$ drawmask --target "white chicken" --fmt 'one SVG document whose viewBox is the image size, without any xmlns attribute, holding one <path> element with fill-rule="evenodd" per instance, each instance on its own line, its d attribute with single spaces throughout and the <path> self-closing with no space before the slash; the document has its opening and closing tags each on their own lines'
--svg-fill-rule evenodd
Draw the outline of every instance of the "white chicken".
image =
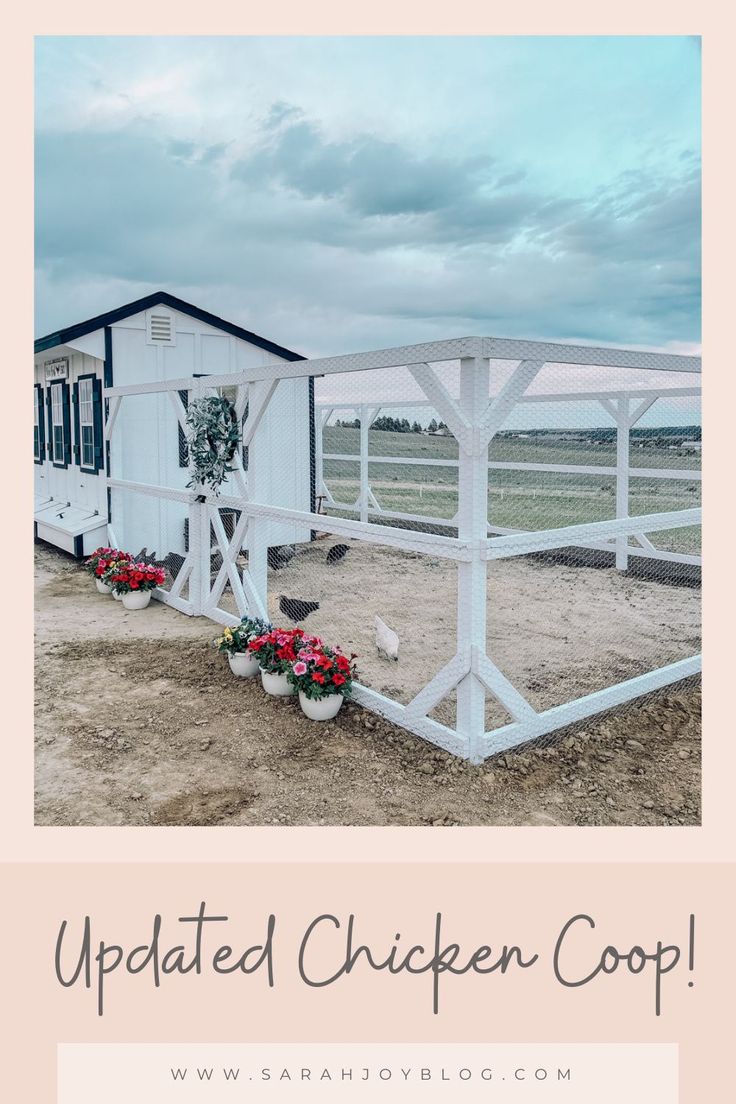
<svg viewBox="0 0 736 1104">
<path fill-rule="evenodd" d="M 376 614 L 374 619 L 375 631 L 375 642 L 379 654 L 389 660 L 398 661 L 399 639 L 397 633 L 387 626 L 383 620 Z"/>
</svg>

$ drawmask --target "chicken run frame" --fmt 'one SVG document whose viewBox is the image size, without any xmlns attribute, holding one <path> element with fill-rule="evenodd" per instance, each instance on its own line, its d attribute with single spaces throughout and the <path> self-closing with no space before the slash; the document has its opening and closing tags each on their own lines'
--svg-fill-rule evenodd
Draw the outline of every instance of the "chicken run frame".
<svg viewBox="0 0 736 1104">
<path fill-rule="evenodd" d="M 257 428 L 281 380 L 396 369 L 409 374 L 424 398 L 402 404 L 415 408 L 424 402 L 438 413 L 459 445 L 456 461 L 370 456 L 370 462 L 456 465 L 458 513 L 450 520 L 380 509 L 369 482 L 368 429 L 381 408 L 402 406 L 394 401 L 320 403 L 314 408 L 313 455 L 315 490 L 338 515 L 286 508 L 252 498 L 240 449 L 225 494 L 216 495 L 202 486 L 184 489 L 130 481 L 106 472 L 107 487 L 185 504 L 188 511 L 189 550 L 169 590 L 158 589 L 153 596 L 187 615 L 203 615 L 220 624 L 237 624 L 239 617 L 222 607 L 222 596 L 228 582 L 239 613 L 267 617 L 268 546 L 258 531 L 271 522 L 283 521 L 321 532 L 454 562 L 457 567 L 457 621 L 455 654 L 406 705 L 363 684 L 354 686 L 356 702 L 445 750 L 474 763 L 700 672 L 700 655 L 694 655 L 539 712 L 495 664 L 486 644 L 488 562 L 558 549 L 591 548 L 615 554 L 615 567 L 622 572 L 632 556 L 698 565 L 699 556 L 658 549 L 649 538 L 653 533 L 700 525 L 700 508 L 629 516 L 629 483 L 637 477 L 683 479 L 683 470 L 631 468 L 629 457 L 629 431 L 659 397 L 698 396 L 699 386 L 677 386 L 678 374 L 700 375 L 699 357 L 533 341 L 474 337 L 255 367 L 221 376 L 211 375 L 105 388 L 105 441 L 111 441 L 120 407 L 127 397 L 165 392 L 182 428 L 187 415 L 181 392 L 196 400 L 220 386 L 237 387 L 235 405 L 239 418 L 245 414 L 243 446 L 257 447 Z M 608 467 L 488 462 L 489 445 L 519 403 L 571 401 L 597 402 L 616 426 L 616 466 Z M 490 467 L 607 475 L 615 477 L 615 518 L 534 531 L 489 529 L 487 500 Z M 354 410 L 360 417 L 360 453 L 343 458 L 358 463 L 360 492 L 357 502 L 337 503 L 324 481 L 324 462 L 342 457 L 322 450 L 323 429 L 337 408 Z M 539 395 L 528 390 L 543 368 L 549 365 L 649 372 L 654 385 L 616 390 L 569 390 Z M 457 695 L 454 728 L 428 716 L 449 694 Z M 496 699 L 512 720 L 487 732 L 486 695 Z M 492 395 L 492 363 L 514 362 L 501 387 Z M 457 394 L 452 394 L 440 365 L 459 361 Z M 226 534 L 221 509 L 236 510 L 234 529 Z M 211 574 L 212 534 L 222 558 L 218 571 Z M 116 544 L 113 524 L 107 528 L 110 544 Z M 437 532 L 439 526 L 456 530 L 456 536 Z M 248 558 L 244 566 L 241 553 L 247 538 Z"/>
</svg>

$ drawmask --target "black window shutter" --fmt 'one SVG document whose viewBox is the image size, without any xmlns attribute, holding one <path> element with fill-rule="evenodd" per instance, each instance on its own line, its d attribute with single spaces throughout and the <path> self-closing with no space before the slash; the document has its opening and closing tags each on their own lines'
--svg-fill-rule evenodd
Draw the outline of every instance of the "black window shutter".
<svg viewBox="0 0 736 1104">
<path fill-rule="evenodd" d="M 180 423 L 178 425 L 178 457 L 179 467 L 185 468 L 189 466 L 189 456 L 187 443 L 185 434 Z M 177 393 L 185 409 L 188 409 L 189 394 L 188 390 L 181 390 Z"/>
<path fill-rule="evenodd" d="M 95 469 L 98 473 L 103 467 L 103 428 L 102 405 L 102 381 L 96 378 L 93 381 L 93 410 Z"/>
<path fill-rule="evenodd" d="M 80 417 L 79 404 L 79 383 L 75 381 L 72 391 L 73 420 L 74 428 L 74 443 L 73 452 L 75 464 L 81 465 Z M 65 429 L 65 439 L 66 437 L 66 427 Z"/>
<path fill-rule="evenodd" d="M 53 459 L 53 430 L 52 407 L 52 396 L 51 387 L 49 386 L 46 390 L 48 437 L 47 449 L 49 458 Z"/>
<path fill-rule="evenodd" d="M 68 384 L 65 382 L 60 385 L 62 389 L 64 442 L 64 466 L 68 466 L 71 462 L 71 436 L 70 413 L 70 389 Z"/>
<path fill-rule="evenodd" d="M 34 385 L 37 398 L 38 410 L 39 456 L 38 454 L 37 463 L 43 463 L 45 455 L 46 436 L 45 429 L 45 415 L 43 387 L 38 384 Z"/>
</svg>

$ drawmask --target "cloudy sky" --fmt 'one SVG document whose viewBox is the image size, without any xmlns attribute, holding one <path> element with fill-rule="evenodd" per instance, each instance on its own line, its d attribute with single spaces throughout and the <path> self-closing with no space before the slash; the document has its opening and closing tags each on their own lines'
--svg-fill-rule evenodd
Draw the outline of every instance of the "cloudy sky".
<svg viewBox="0 0 736 1104">
<path fill-rule="evenodd" d="M 103 38 L 44 37 L 37 40 L 37 334 L 74 322 L 162 287 L 303 353 L 318 355 L 471 334 L 586 340 L 692 351 L 699 341 L 700 59 L 694 38 Z"/>
</svg>

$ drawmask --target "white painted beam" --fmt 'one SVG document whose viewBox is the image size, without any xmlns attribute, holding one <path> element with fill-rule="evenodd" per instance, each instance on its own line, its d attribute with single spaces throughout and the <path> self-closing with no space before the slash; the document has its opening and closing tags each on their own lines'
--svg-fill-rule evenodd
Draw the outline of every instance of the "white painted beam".
<svg viewBox="0 0 736 1104">
<path fill-rule="evenodd" d="M 457 685 L 460 680 L 469 673 L 471 668 L 470 649 L 466 648 L 462 653 L 458 652 L 412 699 L 406 707 L 406 715 L 416 719 L 425 716 L 441 702 Z"/>
<path fill-rule="evenodd" d="M 513 748 L 558 729 L 580 721 L 643 695 L 699 673 L 702 666 L 700 654 L 617 684 L 540 713 L 536 717 L 502 727 L 486 734 L 483 743 L 484 758 Z"/>
<path fill-rule="evenodd" d="M 609 400 L 624 398 L 640 399 L 646 397 L 663 398 L 701 397 L 701 390 L 700 386 L 677 387 L 662 387 L 656 388 L 636 388 L 620 390 L 597 390 L 589 391 L 572 389 L 560 392 L 523 394 L 518 401 L 523 404 L 534 403 L 584 401 L 598 401 L 602 398 Z M 384 401 L 383 406 L 387 409 L 423 407 L 433 406 L 428 400 L 418 399 L 416 400 Z M 352 411 L 356 409 L 356 404 L 350 402 L 336 403 L 317 403 L 317 409 L 333 411 Z"/>
<path fill-rule="evenodd" d="M 569 364 L 638 369 L 646 371 L 661 371 L 701 373 L 701 357 L 617 348 L 605 346 L 588 346 L 574 343 L 564 344 L 536 341 L 485 337 L 481 340 L 482 350 L 481 355 L 492 359 L 513 360 L 540 360 L 554 364 Z"/>
<path fill-rule="evenodd" d="M 545 362 L 538 360 L 527 360 L 519 363 L 499 394 L 490 401 L 485 412 L 481 417 L 479 427 L 482 446 L 487 447 L 511 413 L 521 397 L 543 367 Z"/>
<path fill-rule="evenodd" d="M 699 525 L 702 519 L 702 512 L 700 508 L 678 511 L 657 513 L 607 521 L 586 523 L 554 529 L 527 532 L 490 538 L 487 542 L 486 558 L 492 560 L 542 551 L 582 545 L 605 538 L 689 527 Z"/>
<path fill-rule="evenodd" d="M 616 466 L 530 463 L 531 462 L 489 461 L 488 466 L 490 470 L 533 471 L 566 474 L 577 474 L 599 476 L 616 476 Z M 701 469 L 641 468 L 629 468 L 629 478 L 640 478 L 691 481 L 700 481 L 702 477 Z M 435 459 L 403 456 L 399 457 L 370 455 L 369 464 L 375 464 L 457 468 L 459 463 L 458 459 Z M 323 460 L 358 463 L 360 458 L 358 454 L 338 454 L 326 453 L 321 456 Z M 437 486 L 455 486 L 454 482 Z"/>
<path fill-rule="evenodd" d="M 409 365 L 409 370 L 429 401 L 459 441 L 465 432 L 469 430 L 471 424 L 466 413 L 450 394 L 433 368 L 427 363 Z"/>
<path fill-rule="evenodd" d="M 459 440 L 458 500 L 457 521 L 459 539 L 467 542 L 470 548 L 470 560 L 458 565 L 457 608 L 457 650 L 461 653 L 485 652 L 487 615 L 487 569 L 482 551 L 487 531 L 488 493 L 488 449 L 482 438 L 481 420 L 488 406 L 490 367 L 487 359 L 477 358 L 462 358 L 460 370 L 460 401 L 463 418 L 470 428 Z M 456 729 L 467 740 L 470 760 L 479 763 L 485 723 L 486 686 L 472 667 L 458 684 Z"/>
<path fill-rule="evenodd" d="M 428 717 L 415 717 L 407 712 L 407 707 L 359 683 L 353 684 L 352 697 L 357 703 L 392 722 L 410 731 L 438 747 L 465 760 L 469 757 L 468 741 L 452 729 Z"/>
</svg>

